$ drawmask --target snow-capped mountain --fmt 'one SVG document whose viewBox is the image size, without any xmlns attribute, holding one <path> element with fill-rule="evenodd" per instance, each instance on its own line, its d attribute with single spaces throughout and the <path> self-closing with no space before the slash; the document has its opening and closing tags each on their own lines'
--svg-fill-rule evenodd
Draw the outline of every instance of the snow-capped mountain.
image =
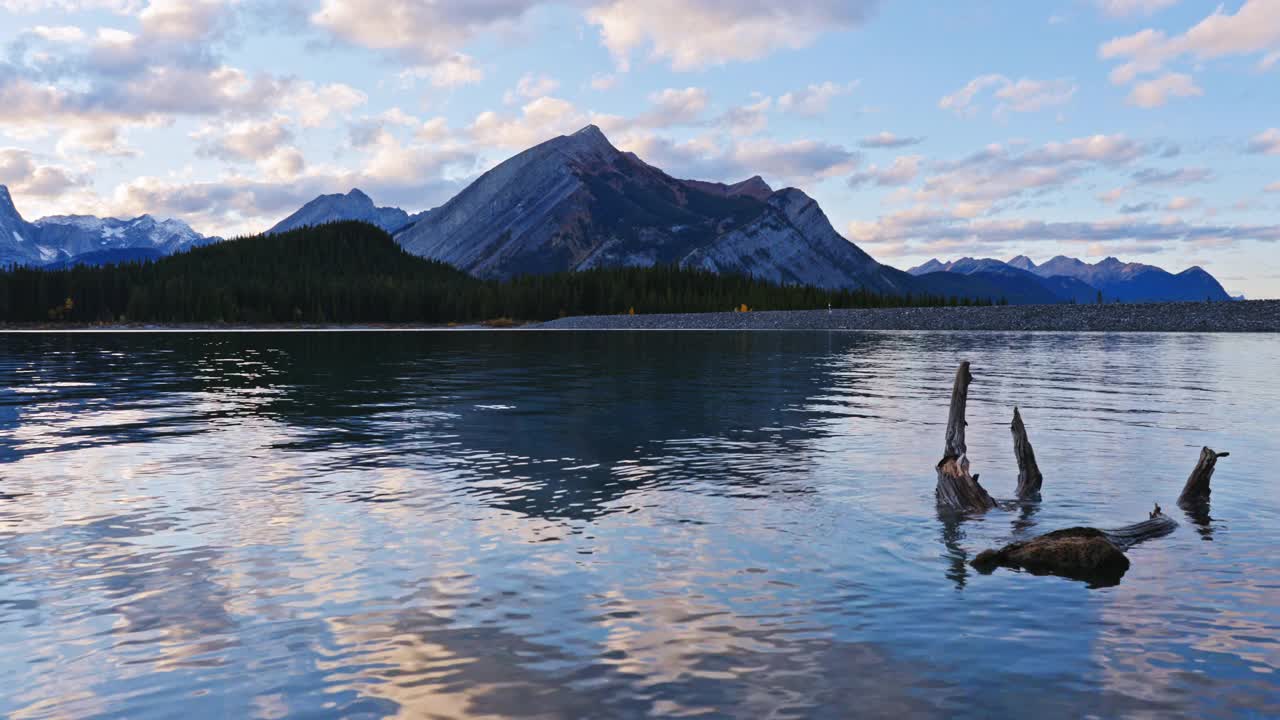
<svg viewBox="0 0 1280 720">
<path fill-rule="evenodd" d="M 410 215 L 400 208 L 386 207 L 377 207 L 371 198 L 359 189 L 352 189 L 346 194 L 333 194 L 319 196 L 271 228 L 267 234 L 274 234 L 308 226 L 313 226 L 343 220 L 355 220 L 367 222 L 390 232 L 401 229 L 410 222 Z"/>
<path fill-rule="evenodd" d="M 571 135 L 558 137 L 523 152 L 493 168 L 444 205 L 394 235 L 409 252 L 450 263 L 479 277 L 493 278 L 610 266 L 648 266 L 672 263 L 714 271 L 747 273 L 771 281 L 904 293 L 917 290 L 914 280 L 900 271 L 881 265 L 837 233 L 815 201 L 797 189 L 774 191 L 758 177 L 733 185 L 679 180 L 613 146 L 597 126 L 589 126 Z"/>
<path fill-rule="evenodd" d="M 31 223 L 24 220 L 17 210 L 6 187 L 0 185 L 0 264 L 47 265 L 97 264 L 125 259 L 138 259 L 162 256 L 222 239 L 203 236 L 180 220 L 158 220 L 149 215 L 126 220 L 79 215 L 46 217 Z"/>
<path fill-rule="evenodd" d="M 1027 275 L 1038 277 L 1046 288 L 1064 300 L 1074 299 L 1078 302 L 1093 302 L 1100 291 L 1106 301 L 1142 302 L 1147 301 L 1224 301 L 1232 299 L 1215 278 L 1201 267 L 1193 267 L 1176 274 L 1171 273 L 1158 267 L 1139 263 L 1125 263 L 1112 256 L 1092 264 L 1073 258 L 1057 256 L 1039 266 L 1026 256 L 1017 256 L 1006 263 L 998 260 L 966 258 L 944 263 L 934 259 L 908 271 L 917 277 L 939 272 L 958 273 L 967 275 L 994 274 L 1009 277 Z"/>
</svg>

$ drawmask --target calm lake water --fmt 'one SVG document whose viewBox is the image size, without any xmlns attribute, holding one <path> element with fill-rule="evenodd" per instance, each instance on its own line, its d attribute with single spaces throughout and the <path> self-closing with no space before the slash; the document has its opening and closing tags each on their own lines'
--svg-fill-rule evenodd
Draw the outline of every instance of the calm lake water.
<svg viewBox="0 0 1280 720">
<path fill-rule="evenodd" d="M 175 717 L 990 717 L 1280 717 L 1280 337 L 1072 334 L 371 332 L 367 333 L 0 334 L 0 709 L 8 718 Z M 1175 534 L 1131 550 L 1132 569 L 1111 588 L 1002 570 L 984 577 L 966 565 L 977 552 L 1034 533 L 1082 523 L 1111 527 L 1144 519 L 1155 500 L 1182 523 Z M 932 497 L 952 376 L 961 358 L 975 362 L 968 437 L 974 469 L 997 498 L 1011 496 L 1016 474 L 1008 422 L 1020 404 L 1046 478 L 1042 505 L 966 518 L 939 514 Z M 1218 465 L 1210 517 L 1192 521 L 1173 504 L 1203 445 L 1233 453 Z"/>
</svg>

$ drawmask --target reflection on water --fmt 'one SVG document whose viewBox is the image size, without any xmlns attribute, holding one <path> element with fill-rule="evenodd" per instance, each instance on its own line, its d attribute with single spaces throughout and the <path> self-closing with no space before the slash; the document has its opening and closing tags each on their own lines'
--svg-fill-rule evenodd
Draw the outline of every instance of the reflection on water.
<svg viewBox="0 0 1280 720">
<path fill-rule="evenodd" d="M 12 717 L 322 717 L 943 716 L 1039 715 L 1050 717 L 1280 715 L 1280 493 L 1269 470 L 1280 464 L 1279 339 L 1259 336 L 777 333 L 237 333 L 0 335 L 0 506 L 0 714 Z M 1185 516 L 1178 533 L 1132 550 L 1133 566 L 1118 587 L 1104 589 L 1006 571 L 976 576 L 966 563 L 977 551 L 1068 524 L 1118 526 L 1144 518 L 1154 500 L 1171 507 L 1203 444 L 1233 453 L 1218 468 L 1211 508 Z M 931 497 L 951 377 L 959 358 L 975 361 L 969 436 L 974 468 L 997 497 L 1012 495 L 1017 471 L 1007 427 L 1014 404 L 1021 406 L 1045 476 L 1044 501 L 969 518 L 938 511 Z"/>
</svg>

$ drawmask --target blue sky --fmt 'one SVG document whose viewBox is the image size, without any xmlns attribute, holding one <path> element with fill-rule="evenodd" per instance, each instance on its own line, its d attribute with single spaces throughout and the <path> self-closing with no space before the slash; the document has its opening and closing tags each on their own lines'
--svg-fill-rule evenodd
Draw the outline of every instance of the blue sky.
<svg viewBox="0 0 1280 720">
<path fill-rule="evenodd" d="M 417 211 L 439 204 L 484 170 L 526 146 L 594 122 L 617 144 L 677 176 L 734 182 L 758 173 L 776 187 L 795 184 L 818 199 L 838 229 L 881 260 L 905 268 L 932 257 L 1028 255 L 1040 261 L 1061 253 L 1095 260 L 1110 255 L 1179 270 L 1198 263 L 1217 275 L 1232 293 L 1280 298 L 1280 0 L 1081 0 L 944 3 L 885 0 L 571 0 L 566 2 L 409 0 L 0 0 L 0 177 L 27 218 L 66 213 L 178 216 L 203 232 L 229 235 L 262 230 L 317 194 L 362 187 L 379 202 Z"/>
</svg>

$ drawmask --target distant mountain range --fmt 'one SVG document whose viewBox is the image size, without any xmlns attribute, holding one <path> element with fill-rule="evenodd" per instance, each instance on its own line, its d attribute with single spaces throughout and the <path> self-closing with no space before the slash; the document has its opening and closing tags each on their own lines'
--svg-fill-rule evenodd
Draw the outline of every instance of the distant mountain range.
<svg viewBox="0 0 1280 720">
<path fill-rule="evenodd" d="M 965 258 L 945 263 L 935 259 L 907 271 L 916 277 L 935 277 L 943 273 L 956 274 L 1008 288 L 1004 295 L 1011 302 L 1095 302 L 1099 295 L 1108 302 L 1233 300 L 1214 277 L 1201 268 L 1195 266 L 1175 275 L 1155 266 L 1136 263 L 1125 263 L 1111 256 L 1093 265 L 1071 257 L 1057 256 L 1039 266 L 1026 256 L 1018 256 L 1006 262 L 994 259 Z"/>
<path fill-rule="evenodd" d="M 864 289 L 883 294 L 960 296 L 1030 304 L 1095 301 L 1100 290 L 1108 301 L 1230 299 L 1213 277 L 1198 267 L 1174 275 L 1153 266 L 1122 263 L 1112 257 L 1094 265 L 1061 256 L 1039 266 L 1022 256 L 1009 261 L 967 258 L 947 263 L 933 260 L 907 272 L 880 263 L 838 233 L 814 199 L 794 187 L 775 190 L 758 176 L 733 184 L 678 179 L 613 146 L 597 126 L 589 126 L 576 133 L 551 139 L 498 164 L 441 207 L 414 215 L 395 207 L 379 207 L 361 190 L 317 197 L 267 231 L 272 234 L 331 222 L 357 220 L 381 227 L 412 254 L 446 262 L 476 277 L 490 279 L 593 268 L 669 264 L 718 272 L 744 274 L 779 284 L 800 284 L 832 289 Z M 7 190 L 0 186 L 0 262 L 50 266 L 148 260 L 221 239 L 201 236 L 180 220 L 158 221 L 146 215 L 130 220 L 80 216 L 50 217 L 29 224 L 16 212 Z"/>
<path fill-rule="evenodd" d="M 33 223 L 25 221 L 14 205 L 8 189 L 0 184 L 0 265 L 62 266 L 154 258 L 217 241 L 222 238 L 202 236 L 180 220 L 158 220 L 148 215 L 126 220 L 79 215 L 46 217 Z"/>
</svg>

